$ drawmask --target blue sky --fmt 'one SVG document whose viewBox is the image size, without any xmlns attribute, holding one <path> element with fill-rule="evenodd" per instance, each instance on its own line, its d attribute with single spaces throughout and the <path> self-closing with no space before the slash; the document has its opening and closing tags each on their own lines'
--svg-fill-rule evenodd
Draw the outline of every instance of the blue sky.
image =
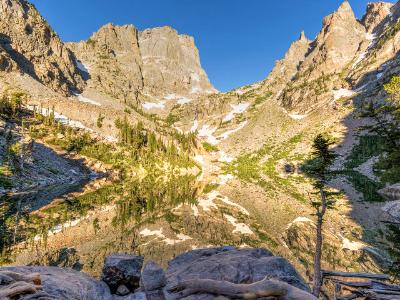
<svg viewBox="0 0 400 300">
<path fill-rule="evenodd" d="M 225 91 L 264 79 L 272 68 L 276 60 L 281 58 L 303 29 L 309 38 L 314 38 L 321 28 L 322 18 L 337 9 L 343 0 L 112 0 L 31 0 L 64 41 L 78 41 L 87 38 L 100 27 L 109 22 L 120 25 L 132 24 L 141 30 L 152 27 L 167 25 L 174 27 L 180 33 L 192 35 L 200 52 L 201 62 L 211 81 L 218 90 Z M 362 18 L 369 0 L 349 0 L 357 17 Z"/>
</svg>

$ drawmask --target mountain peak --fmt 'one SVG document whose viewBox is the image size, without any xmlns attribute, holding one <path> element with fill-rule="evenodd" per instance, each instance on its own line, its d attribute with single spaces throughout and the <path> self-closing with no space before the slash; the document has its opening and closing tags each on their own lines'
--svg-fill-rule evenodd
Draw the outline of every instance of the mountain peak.
<svg viewBox="0 0 400 300">
<path fill-rule="evenodd" d="M 387 17 L 391 12 L 391 8 L 393 7 L 393 3 L 379 2 L 373 2 L 368 4 L 366 12 L 361 21 L 363 25 L 364 25 L 368 32 L 372 32 L 376 30 L 379 26 Z"/>
<path fill-rule="evenodd" d="M 343 1 L 342 3 L 336 11 L 330 15 L 324 18 L 324 24 L 328 23 L 330 21 L 328 20 L 342 19 L 348 21 L 356 20 L 355 14 L 354 14 L 353 10 L 348 1 Z"/>
<path fill-rule="evenodd" d="M 350 13 L 354 14 L 352 9 L 348 1 L 346 0 L 344 1 L 343 1 L 341 5 L 339 7 L 336 13 Z"/>
<path fill-rule="evenodd" d="M 308 41 L 307 37 L 306 36 L 304 31 L 301 31 L 301 33 L 299 39 L 301 41 Z"/>
</svg>

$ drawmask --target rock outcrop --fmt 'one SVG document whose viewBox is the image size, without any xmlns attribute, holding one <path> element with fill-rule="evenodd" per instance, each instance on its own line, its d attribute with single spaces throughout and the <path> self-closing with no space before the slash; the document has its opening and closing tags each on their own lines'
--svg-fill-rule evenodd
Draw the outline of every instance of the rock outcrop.
<svg viewBox="0 0 400 300">
<path fill-rule="evenodd" d="M 267 79 L 264 83 L 271 90 L 278 93 L 284 88 L 289 81 L 291 81 L 298 71 L 299 66 L 305 59 L 308 52 L 310 48 L 311 41 L 307 39 L 304 32 L 302 32 L 299 39 L 293 43 L 291 45 L 284 58 L 276 62 L 274 68 L 269 75 Z"/>
<path fill-rule="evenodd" d="M 235 284 L 251 284 L 265 279 L 280 283 L 304 295 L 308 295 L 309 288 L 291 265 L 283 258 L 273 256 L 271 252 L 263 249 L 238 249 L 231 247 L 220 247 L 222 248 L 199 249 L 178 256 L 170 262 L 168 269 L 164 272 L 156 263 L 150 262 L 145 265 L 141 275 L 141 288 L 132 293 L 121 296 L 111 293 L 108 285 L 102 281 L 97 281 L 82 273 L 68 269 L 63 269 L 52 267 L 16 267 L 0 269 L 0 274 L 11 271 L 26 275 L 37 273 L 41 280 L 42 286 L 42 292 L 46 294 L 47 299 L 61 299 L 76 300 L 81 299 L 94 300 L 100 299 L 107 300 L 126 299 L 175 299 L 177 295 L 168 291 L 169 287 L 177 286 L 183 282 L 187 282 L 198 279 L 203 280 L 224 281 Z M 184 298 L 196 300 L 215 299 L 216 295 L 204 293 L 194 293 Z M 120 262 L 130 260 L 136 262 L 138 257 L 123 255 L 122 261 L 120 255 L 111 257 L 113 266 L 116 261 Z M 11 283 L 0 281 L 0 293 L 3 287 Z M 112 275 L 107 268 L 111 263 L 106 261 L 107 278 Z M 116 280 L 120 279 L 119 273 L 112 273 L 116 276 Z M 310 298 L 297 298 L 300 299 L 314 299 L 310 294 Z"/>
<path fill-rule="evenodd" d="M 183 280 L 198 279 L 210 279 L 220 281 L 226 281 L 234 283 L 251 283 L 259 281 L 267 276 L 271 278 L 283 281 L 288 283 L 303 290 L 308 291 L 308 287 L 295 270 L 286 260 L 280 257 L 273 256 L 272 253 L 263 249 L 236 249 L 232 247 L 224 247 L 220 248 L 215 248 L 196 250 L 178 256 L 170 262 L 166 272 L 167 276 L 168 285 L 174 285 Z M 214 299 L 212 295 L 197 295 L 188 297 L 187 299 Z"/>
<path fill-rule="evenodd" d="M 286 107 L 290 109 L 296 109 L 303 112 L 312 107 L 327 96 L 334 87 L 334 81 L 339 79 L 341 71 L 351 63 L 359 49 L 368 45 L 362 46 L 366 39 L 366 30 L 362 24 L 357 20 L 348 2 L 346 0 L 336 12 L 324 18 L 323 27 L 316 39 L 312 42 L 311 49 L 299 67 L 299 70 L 293 79 L 284 90 L 280 98 L 280 102 Z"/>
<path fill-rule="evenodd" d="M 176 30 L 169 27 L 164 27 L 149 29 L 139 32 L 133 25 L 118 26 L 107 24 L 91 36 L 89 40 L 76 43 L 68 43 L 68 45 L 78 57 L 78 62 L 88 79 L 88 87 L 116 98 L 126 103 L 140 105 L 140 100 L 150 96 L 160 98 L 170 95 L 180 95 L 207 94 L 215 91 L 200 64 L 199 54 L 192 37 L 178 34 Z"/>
<path fill-rule="evenodd" d="M 161 27 L 145 30 L 139 34 L 139 42 L 143 63 L 143 73 L 145 92 L 152 94 L 163 94 L 167 93 L 190 94 L 216 92 L 210 83 L 206 74 L 200 64 L 199 54 L 192 37 L 185 35 L 179 35 L 176 30 L 169 27 Z"/>
<path fill-rule="evenodd" d="M 141 271 L 143 264 L 143 257 L 126 255 L 124 254 L 114 254 L 106 257 L 103 269 L 102 280 L 107 283 L 113 293 L 117 292 L 121 290 L 134 291 L 139 285 Z"/>
<path fill-rule="evenodd" d="M 393 7 L 393 4 L 384 2 L 372 2 L 368 4 L 366 12 L 362 19 L 362 23 L 365 27 L 368 32 L 374 33 L 379 25 L 388 17 L 391 12 L 391 8 Z"/>
<path fill-rule="evenodd" d="M 50 88 L 55 91 L 65 95 L 69 95 L 74 91 L 82 89 L 84 82 L 77 68 L 73 54 L 61 41 L 58 36 L 41 16 L 33 5 L 23 0 L 0 0 L 0 71 L 4 71 L 8 72 L 14 70 L 26 73 Z"/>
<path fill-rule="evenodd" d="M 86 41 L 82 41 L 78 43 L 67 43 L 68 47 L 77 55 L 79 59 L 78 63 L 83 74 L 88 81 L 88 87 L 116 98 L 122 101 L 137 104 L 139 92 L 143 89 L 144 84 L 142 70 L 142 61 L 139 47 L 138 36 L 138 31 L 135 27 L 130 25 L 122 26 L 116 26 L 112 24 L 107 24 L 94 34 Z"/>
</svg>

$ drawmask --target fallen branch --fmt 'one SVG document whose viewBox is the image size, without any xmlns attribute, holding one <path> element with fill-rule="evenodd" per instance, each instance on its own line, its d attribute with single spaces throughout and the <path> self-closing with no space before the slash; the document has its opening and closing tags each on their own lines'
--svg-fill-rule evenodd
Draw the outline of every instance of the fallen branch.
<svg viewBox="0 0 400 300">
<path fill-rule="evenodd" d="M 364 273 L 346 272 L 326 271 L 322 271 L 322 275 L 324 278 L 329 277 L 343 277 L 362 278 L 378 279 L 383 280 L 389 280 L 390 278 L 390 276 L 385 274 L 378 274 Z"/>
<path fill-rule="evenodd" d="M 247 299 L 249 300 L 264 297 L 275 297 L 281 300 L 317 300 L 317 298 L 309 293 L 306 292 L 287 283 L 277 280 L 265 278 L 261 281 L 250 284 L 237 284 L 225 281 L 221 281 L 206 279 L 198 279 L 183 281 L 174 286 L 171 286 L 167 288 L 169 292 L 176 293 L 178 299 L 183 298 L 196 293 L 206 293 L 220 296 L 224 296 L 235 299 Z"/>
<path fill-rule="evenodd" d="M 30 282 L 34 284 L 39 285 L 41 284 L 40 274 L 39 273 L 35 273 L 29 274 L 28 275 L 14 272 L 10 271 L 0 271 L 0 279 L 3 278 L 7 278 L 7 280 L 11 279 L 14 281 L 19 281 Z"/>
<path fill-rule="evenodd" d="M 0 287 L 0 299 L 12 299 L 12 298 L 20 295 L 29 294 L 34 294 L 40 291 L 41 287 L 42 286 L 37 286 L 23 281 L 19 281 L 4 287 Z"/>
</svg>

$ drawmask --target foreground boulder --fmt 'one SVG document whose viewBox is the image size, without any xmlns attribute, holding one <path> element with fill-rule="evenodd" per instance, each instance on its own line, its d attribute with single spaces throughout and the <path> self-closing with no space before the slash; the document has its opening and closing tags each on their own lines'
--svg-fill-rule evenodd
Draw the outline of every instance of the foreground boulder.
<svg viewBox="0 0 400 300">
<path fill-rule="evenodd" d="M 269 251 L 262 249 L 238 249 L 231 247 L 222 247 L 218 248 L 202 249 L 192 251 L 178 256 L 170 262 L 166 272 L 154 262 L 148 262 L 142 270 L 143 257 L 122 254 L 116 254 L 106 257 L 102 281 L 98 281 L 85 274 L 69 269 L 64 269 L 53 267 L 32 267 L 0 268 L 0 296 L 2 291 L 8 292 L 18 282 L 10 280 L 6 281 L 1 280 L 2 272 L 16 272 L 25 275 L 33 276 L 36 285 L 32 289 L 32 284 L 30 277 L 24 283 L 24 294 L 19 299 L 41 299 L 39 295 L 46 295 L 44 299 L 76 299 L 95 300 L 99 299 L 110 300 L 155 299 L 171 299 L 184 298 L 190 300 L 215 299 L 217 295 L 223 295 L 222 299 L 242 299 L 252 294 L 253 299 L 265 297 L 266 295 L 281 296 L 279 299 L 315 300 L 316 298 L 309 294 L 309 288 L 293 267 L 283 258 L 274 256 Z"/>
<path fill-rule="evenodd" d="M 73 300 L 100 300 L 113 300 L 112 296 L 108 287 L 104 282 L 98 281 L 83 273 L 74 270 L 55 267 L 19 267 L 1 268 L 0 271 L 9 271 L 21 274 L 28 275 L 36 273 L 40 274 L 41 288 L 42 292 L 37 292 L 37 294 L 44 293 L 47 295 L 42 299 Z M 15 299 L 41 299 L 39 298 L 30 298 L 29 294 L 34 294 L 35 291 L 30 292 L 20 298 L 15 297 Z M 4 285 L 0 285 L 0 293 L 2 290 Z M 9 299 L 7 298 L 0 298 L 1 299 Z"/>
<path fill-rule="evenodd" d="M 110 288 L 111 292 L 116 294 L 125 295 L 139 287 L 139 284 L 141 275 L 141 271 L 143 264 L 143 257 L 139 256 L 134 256 L 123 254 L 114 254 L 109 256 L 105 259 L 105 263 L 103 268 L 102 279 Z"/>
<path fill-rule="evenodd" d="M 210 279 L 218 281 L 225 281 L 238 284 L 248 284 L 261 281 L 266 277 L 284 282 L 303 290 L 309 292 L 309 288 L 291 264 L 283 258 L 275 256 L 269 251 L 262 249 L 236 249 L 232 247 L 222 247 L 220 248 L 215 248 L 195 250 L 181 255 L 170 261 L 167 271 L 167 277 L 168 285 L 173 286 L 183 281 L 197 279 Z M 184 299 L 214 299 L 214 295 L 201 294 L 197 294 Z"/>
</svg>

